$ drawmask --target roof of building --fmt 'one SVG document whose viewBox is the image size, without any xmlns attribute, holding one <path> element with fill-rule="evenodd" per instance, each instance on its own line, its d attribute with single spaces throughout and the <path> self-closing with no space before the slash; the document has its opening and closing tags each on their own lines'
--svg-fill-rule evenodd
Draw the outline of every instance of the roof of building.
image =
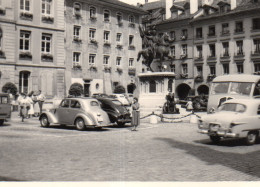
<svg viewBox="0 0 260 187">
<path fill-rule="evenodd" d="M 139 13 L 144 14 L 146 13 L 143 9 L 133 5 L 128 4 L 118 0 L 94 0 L 102 3 L 108 3 L 112 5 L 121 6 L 119 7 L 130 9 Z"/>
<path fill-rule="evenodd" d="M 161 8 L 165 8 L 166 6 L 166 2 L 164 1 L 156 1 L 154 2 L 146 3 L 142 5 L 142 9 L 147 11 Z"/>
</svg>

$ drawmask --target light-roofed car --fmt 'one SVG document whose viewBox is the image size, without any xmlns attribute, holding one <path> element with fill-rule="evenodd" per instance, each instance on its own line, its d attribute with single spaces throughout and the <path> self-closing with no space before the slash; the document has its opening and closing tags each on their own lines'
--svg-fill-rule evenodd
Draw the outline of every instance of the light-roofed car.
<svg viewBox="0 0 260 187">
<path fill-rule="evenodd" d="M 110 121 L 108 116 L 106 112 L 101 109 L 100 104 L 95 98 L 67 98 L 63 99 L 58 107 L 42 113 L 39 118 L 42 127 L 49 127 L 51 123 L 52 124 L 70 125 L 74 125 L 79 130 L 85 130 L 87 126 L 88 127 L 92 127 L 99 128 L 110 125 Z"/>
<path fill-rule="evenodd" d="M 198 126 L 199 130 L 198 132 L 203 134 L 207 134 L 214 143 L 218 143 L 222 138 L 245 138 L 248 145 L 251 145 L 255 143 L 259 135 L 260 127 L 260 99 L 233 99 L 225 102 L 221 105 L 215 113 L 206 115 L 201 117 L 198 121 Z"/>
</svg>

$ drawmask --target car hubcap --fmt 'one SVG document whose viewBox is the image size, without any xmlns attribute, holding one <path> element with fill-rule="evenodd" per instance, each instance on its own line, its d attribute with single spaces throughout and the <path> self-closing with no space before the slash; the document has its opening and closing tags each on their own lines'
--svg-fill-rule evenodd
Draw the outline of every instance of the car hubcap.
<svg viewBox="0 0 260 187">
<path fill-rule="evenodd" d="M 43 125 L 47 125 L 48 121 L 47 122 L 47 118 L 43 117 L 45 118 L 42 118 L 42 123 Z"/>
<path fill-rule="evenodd" d="M 77 124 L 80 129 L 84 128 L 84 122 L 82 120 L 78 120 Z"/>
<path fill-rule="evenodd" d="M 250 142 L 254 142 L 255 140 L 255 134 L 249 134 L 248 137 L 248 141 Z"/>
</svg>

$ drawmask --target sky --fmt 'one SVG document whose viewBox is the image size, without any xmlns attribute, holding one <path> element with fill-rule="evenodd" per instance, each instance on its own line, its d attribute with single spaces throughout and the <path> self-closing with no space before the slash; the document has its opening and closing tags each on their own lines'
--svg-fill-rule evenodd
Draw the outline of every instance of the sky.
<svg viewBox="0 0 260 187">
<path fill-rule="evenodd" d="M 146 1 L 144 0 L 119 0 L 121 1 L 129 4 L 136 5 L 138 3 L 142 3 L 142 4 Z"/>
</svg>

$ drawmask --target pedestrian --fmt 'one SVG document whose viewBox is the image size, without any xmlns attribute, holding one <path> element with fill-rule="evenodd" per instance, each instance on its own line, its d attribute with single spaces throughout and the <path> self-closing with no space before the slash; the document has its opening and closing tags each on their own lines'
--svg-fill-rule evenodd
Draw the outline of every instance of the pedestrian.
<svg viewBox="0 0 260 187">
<path fill-rule="evenodd" d="M 39 103 L 38 105 L 37 95 L 35 91 L 32 96 L 32 101 L 33 99 L 34 105 L 33 103 L 34 112 L 33 116 L 36 117 L 38 117 L 40 112 Z"/>
<path fill-rule="evenodd" d="M 40 111 L 40 115 L 41 115 L 43 107 L 44 102 L 45 100 L 45 96 L 41 91 L 40 89 L 38 92 L 37 100 L 39 105 Z"/>
<path fill-rule="evenodd" d="M 139 107 L 140 109 L 140 104 L 138 102 L 138 98 L 135 97 L 133 100 L 132 109 L 132 124 L 133 128 L 132 131 L 136 131 L 137 126 L 139 126 L 140 122 L 140 112 Z"/>
<path fill-rule="evenodd" d="M 23 97 L 23 93 L 19 93 L 18 98 L 17 96 L 18 110 L 18 117 L 21 117 L 21 114 L 20 116 L 21 112 L 21 109 L 20 102 Z"/>
<path fill-rule="evenodd" d="M 30 108 L 28 112 L 28 118 L 32 117 L 34 114 L 34 105 L 33 96 L 34 92 L 32 90 L 28 95 L 27 99 L 28 99 L 29 104 L 30 102 Z"/>
<path fill-rule="evenodd" d="M 22 97 L 19 101 L 20 111 L 20 115 L 22 119 L 22 122 L 24 122 L 24 120 L 28 115 L 28 111 L 30 108 L 30 103 L 26 95 L 27 94 L 22 93 L 21 95 Z"/>
<path fill-rule="evenodd" d="M 186 110 L 188 111 L 192 111 L 193 109 L 193 104 L 191 99 L 190 97 L 186 105 Z"/>
</svg>

